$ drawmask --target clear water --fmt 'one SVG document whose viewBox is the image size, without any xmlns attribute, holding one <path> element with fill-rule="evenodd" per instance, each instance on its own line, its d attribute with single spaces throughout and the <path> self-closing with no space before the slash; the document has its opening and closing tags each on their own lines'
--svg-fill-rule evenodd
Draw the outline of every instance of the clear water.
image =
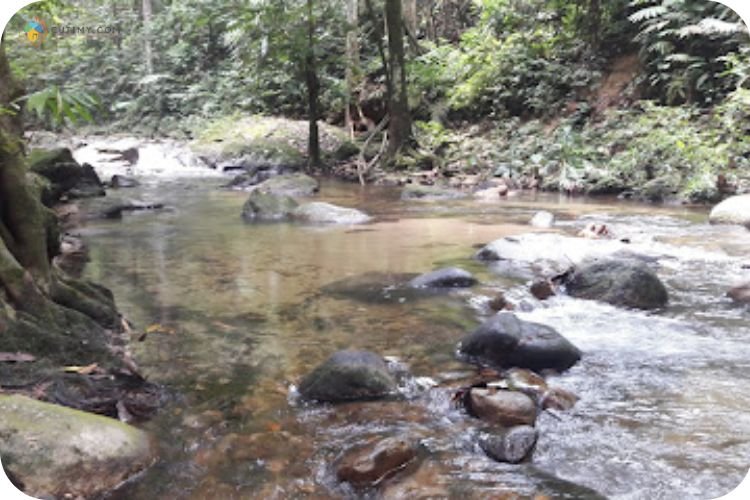
<svg viewBox="0 0 750 500">
<path fill-rule="evenodd" d="M 393 485 L 406 480 L 426 498 L 592 497 L 587 487 L 613 498 L 711 498 L 727 493 L 745 476 L 750 462 L 750 311 L 734 305 L 723 295 L 732 284 L 750 280 L 750 271 L 742 268 L 750 246 L 750 232 L 743 229 L 707 226 L 705 210 L 650 207 L 605 200 L 568 200 L 551 195 L 517 198 L 494 204 L 474 202 L 404 203 L 393 189 L 325 183 L 319 199 L 362 209 L 378 218 L 376 224 L 354 227 L 306 227 L 289 224 L 246 225 L 239 216 L 246 194 L 217 189 L 219 179 L 160 180 L 126 194 L 167 202 L 169 211 L 128 215 L 123 221 L 94 223 L 83 229 L 93 252 L 87 276 L 112 288 L 125 315 L 142 331 L 152 326 L 144 342 L 132 342 L 133 353 L 146 376 L 171 388 L 174 398 L 146 427 L 155 435 L 162 460 L 113 496 L 121 498 L 268 498 L 421 497 Z M 541 436 L 531 464 L 513 466 L 489 461 L 474 443 L 478 422 L 450 406 L 451 380 L 473 371 L 454 359 L 456 342 L 487 315 L 486 300 L 502 290 L 510 297 L 532 301 L 523 282 L 497 276 L 471 258 L 476 246 L 506 235 L 532 231 L 526 221 L 541 207 L 557 213 L 561 230 L 570 232 L 595 219 L 664 256 L 660 273 L 673 299 L 665 312 L 655 314 L 618 310 L 610 306 L 557 297 L 520 316 L 552 325 L 585 352 L 582 362 L 551 382 L 579 394 L 581 401 L 558 420 L 544 413 L 537 423 Z M 294 384 L 333 351 L 348 347 L 368 349 L 396 358 L 393 369 L 401 371 L 402 398 L 387 401 L 329 406 L 304 405 L 294 398 Z M 332 465 L 343 450 L 369 436 L 405 433 L 421 440 L 420 463 L 373 491 L 355 492 L 335 481 Z M 344 297 L 324 292 L 326 285 L 370 272 L 395 274 L 425 272 L 444 265 L 460 265 L 477 274 L 483 284 L 470 290 L 425 298 Z"/>
</svg>

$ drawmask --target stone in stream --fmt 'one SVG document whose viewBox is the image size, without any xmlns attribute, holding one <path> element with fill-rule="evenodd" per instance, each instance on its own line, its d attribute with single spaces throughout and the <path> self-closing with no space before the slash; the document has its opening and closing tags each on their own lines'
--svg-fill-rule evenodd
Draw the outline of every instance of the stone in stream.
<svg viewBox="0 0 750 500">
<path fill-rule="evenodd" d="M 401 200 L 410 201 L 416 200 L 421 201 L 435 201 L 456 199 L 465 197 L 463 192 L 453 189 L 434 186 L 428 186 L 416 184 L 406 186 L 401 192 Z"/>
<path fill-rule="evenodd" d="M 142 431 L 113 419 L 87 413 L 17 395 L 0 396 L 0 451 L 3 466 L 23 486 L 24 492 L 35 497 L 76 498 L 86 498 L 97 497 L 116 487 L 125 480 L 149 466 L 155 459 L 155 453 L 148 435 Z"/>
<path fill-rule="evenodd" d="M 86 204 L 81 207 L 86 219 L 121 219 L 126 212 L 150 211 L 159 210 L 164 208 L 164 204 L 160 202 L 151 202 L 107 196 L 106 197 L 88 201 Z"/>
<path fill-rule="evenodd" d="M 750 283 L 749 283 L 732 288 L 728 291 L 727 295 L 733 300 L 738 303 L 750 304 Z"/>
<path fill-rule="evenodd" d="M 750 194 L 744 194 L 730 197 L 715 206 L 710 213 L 709 220 L 712 224 L 731 224 L 742 225 L 750 229 Z"/>
<path fill-rule="evenodd" d="M 555 220 L 555 216 L 551 213 L 547 211 L 539 211 L 534 215 L 530 221 L 530 224 L 535 227 L 544 228 L 551 228 L 554 224 Z"/>
<path fill-rule="evenodd" d="M 664 285 L 654 272 L 644 263 L 636 261 L 627 261 L 611 259 L 605 259 L 587 262 L 580 266 L 574 268 L 563 280 L 567 293 L 573 297 L 606 302 L 616 306 L 646 310 L 664 307 L 668 301 L 668 293 Z"/>
<path fill-rule="evenodd" d="M 497 461 L 516 464 L 521 462 L 530 456 L 536 444 L 538 437 L 538 433 L 536 429 L 527 425 L 519 425 L 508 428 L 487 433 L 480 437 L 479 444 L 483 451 L 491 458 Z"/>
<path fill-rule="evenodd" d="M 242 217 L 245 221 L 252 222 L 267 222 L 287 220 L 291 218 L 293 212 L 298 206 L 297 202 L 291 197 L 284 195 L 278 195 L 258 190 L 254 190 L 250 195 L 243 206 L 242 213 Z"/>
<path fill-rule="evenodd" d="M 388 395 L 396 390 L 396 382 L 388 371 L 387 367 L 381 356 L 369 351 L 343 350 L 335 353 L 304 378 L 299 385 L 299 393 L 305 399 L 323 402 L 340 402 L 377 399 Z"/>
<path fill-rule="evenodd" d="M 549 280 L 535 280 L 530 286 L 530 292 L 533 296 L 539 300 L 545 300 L 550 297 L 556 295 L 553 287 Z"/>
<path fill-rule="evenodd" d="M 440 269 L 420 275 L 410 281 L 409 286 L 416 288 L 451 288 L 470 287 L 476 284 L 478 280 L 470 273 L 462 269 L 454 267 Z"/>
<path fill-rule="evenodd" d="M 111 177 L 110 183 L 110 187 L 117 189 L 124 188 L 132 188 L 140 186 L 140 182 L 135 178 L 116 174 Z"/>
<path fill-rule="evenodd" d="M 329 203 L 321 202 L 309 202 L 301 205 L 291 212 L 293 219 L 303 222 L 315 224 L 333 224 L 348 225 L 363 224 L 372 221 L 372 217 L 357 209 L 337 206 Z"/>
<path fill-rule="evenodd" d="M 339 481 L 346 482 L 359 487 L 373 485 L 402 468 L 416 457 L 417 451 L 417 443 L 405 436 L 401 436 L 377 440 L 371 440 L 364 445 L 348 450 L 336 465 L 336 474 Z"/>
<path fill-rule="evenodd" d="M 479 361 L 500 368 L 520 367 L 538 371 L 549 369 L 560 371 L 568 369 L 580 359 L 581 353 L 576 347 L 550 326 L 520 320 L 511 312 L 501 312 L 492 317 L 461 341 L 460 352 Z"/>
<path fill-rule="evenodd" d="M 520 425 L 528 425 L 533 426 L 537 417 L 537 406 L 531 398 L 520 391 L 502 390 L 491 388 L 475 388 L 470 389 L 468 409 L 469 413 L 487 422 L 505 427 Z"/>
<path fill-rule="evenodd" d="M 515 309 L 514 304 L 508 300 L 502 292 L 500 292 L 495 297 L 491 299 L 488 303 L 489 308 L 495 311 L 500 311 L 504 310 L 511 311 Z"/>
<path fill-rule="evenodd" d="M 272 177 L 264 181 L 257 185 L 256 189 L 269 193 L 278 195 L 297 196 L 311 196 L 319 191 L 319 184 L 317 180 L 305 174 L 299 173 L 281 175 Z"/>
</svg>

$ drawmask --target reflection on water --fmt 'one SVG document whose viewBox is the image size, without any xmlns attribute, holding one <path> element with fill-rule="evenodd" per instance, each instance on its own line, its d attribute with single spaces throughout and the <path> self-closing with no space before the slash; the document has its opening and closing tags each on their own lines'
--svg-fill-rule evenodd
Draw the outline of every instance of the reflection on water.
<svg viewBox="0 0 750 500">
<path fill-rule="evenodd" d="M 116 495 L 120 497 L 229 498 L 347 497 L 355 493 L 336 482 L 330 466 L 345 448 L 370 436 L 406 432 L 422 440 L 422 460 L 404 473 L 406 483 L 386 485 L 379 491 L 388 498 L 416 488 L 433 497 L 485 498 L 513 491 L 525 497 L 541 492 L 556 497 L 594 497 L 592 490 L 620 498 L 707 498 L 729 492 L 747 471 L 750 448 L 750 389 L 746 383 L 750 359 L 748 310 L 732 306 L 722 294 L 736 281 L 750 278 L 738 263 L 750 243 L 747 231 L 706 226 L 702 212 L 603 202 L 570 202 L 555 196 L 513 199 L 495 204 L 473 202 L 403 203 L 394 190 L 325 184 L 320 199 L 363 209 L 377 217 L 377 223 L 358 227 L 305 227 L 288 224 L 245 225 L 239 215 L 245 194 L 216 190 L 217 180 L 148 183 L 133 195 L 165 201 L 172 209 L 156 214 L 134 214 L 119 222 L 96 223 L 85 230 L 93 251 L 88 276 L 113 288 L 121 309 L 141 331 L 154 324 L 145 340 L 130 346 L 146 375 L 174 389 L 173 402 L 148 426 L 159 439 L 162 461 Z M 581 402 L 559 421 L 544 414 L 538 424 L 541 436 L 532 465 L 513 466 L 493 463 L 474 445 L 477 423 L 449 405 L 450 389 L 434 383 L 471 369 L 453 359 L 456 342 L 485 316 L 484 300 L 503 289 L 509 297 L 530 299 L 523 282 L 496 276 L 471 259 L 475 247 L 499 237 L 531 230 L 526 221 L 539 208 L 555 211 L 563 231 L 573 232 L 590 220 L 603 221 L 622 233 L 646 235 L 672 256 L 659 271 L 669 286 L 673 305 L 659 317 L 558 297 L 524 316 L 553 326 L 586 352 L 580 364 L 554 382 L 581 395 Z M 294 398 L 293 384 L 334 350 L 349 347 L 369 349 L 397 358 L 410 374 L 401 379 L 405 397 L 396 400 L 331 407 L 303 405 Z M 353 282 L 362 277 L 424 272 L 445 265 L 459 265 L 473 271 L 484 284 L 467 291 L 428 297 L 400 296 L 395 300 L 377 300 L 331 292 L 331 284 Z"/>
</svg>

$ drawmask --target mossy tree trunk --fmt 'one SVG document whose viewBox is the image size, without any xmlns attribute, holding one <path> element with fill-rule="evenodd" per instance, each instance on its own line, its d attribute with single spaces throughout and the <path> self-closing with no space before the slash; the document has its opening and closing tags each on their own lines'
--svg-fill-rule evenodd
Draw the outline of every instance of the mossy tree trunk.
<svg viewBox="0 0 750 500">
<path fill-rule="evenodd" d="M 71 363 L 82 361 L 98 361 L 105 365 L 117 365 L 107 347 L 107 340 L 103 334 L 103 328 L 117 328 L 118 318 L 113 299 L 107 291 L 92 284 L 73 280 L 52 264 L 52 257 L 59 247 L 56 221 L 53 214 L 41 202 L 27 180 L 27 171 L 20 113 L 13 112 L 12 103 L 24 90 L 13 80 L 4 45 L 0 43 L 0 157 L 0 351 L 28 351 L 38 357 L 48 357 L 56 362 Z"/>
</svg>

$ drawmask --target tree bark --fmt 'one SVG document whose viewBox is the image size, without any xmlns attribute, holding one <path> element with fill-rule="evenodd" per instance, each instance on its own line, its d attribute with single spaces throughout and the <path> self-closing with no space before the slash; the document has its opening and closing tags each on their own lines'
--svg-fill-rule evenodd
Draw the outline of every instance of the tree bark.
<svg viewBox="0 0 750 500">
<path fill-rule="evenodd" d="M 352 111 L 355 89 L 357 84 L 356 80 L 359 73 L 359 60 L 358 25 L 359 23 L 358 0 L 346 0 L 346 15 L 347 23 L 346 46 L 346 73 L 347 99 L 345 110 L 345 125 L 350 135 L 352 139 L 354 130 L 351 111 Z"/>
<path fill-rule="evenodd" d="M 151 0 L 142 0 L 142 15 L 144 31 L 144 62 L 147 74 L 153 74 L 153 58 L 151 40 L 151 34 L 152 6 Z"/>
<path fill-rule="evenodd" d="M 388 68 L 390 86 L 388 100 L 389 126 L 388 132 L 389 136 L 388 156 L 392 159 L 411 138 L 411 118 L 409 112 L 408 103 L 404 49 L 404 35 L 401 0 L 385 0 L 385 15 L 387 28 L 389 61 Z"/>
<path fill-rule="evenodd" d="M 410 33 L 415 37 L 417 36 L 418 25 L 418 21 L 417 0 L 403 0 L 403 11 L 404 21 Z"/>
<path fill-rule="evenodd" d="M 313 16 L 313 0 L 307 0 L 308 44 L 305 60 L 305 76 L 307 89 L 309 130 L 308 137 L 308 168 L 311 169 L 321 165 L 318 123 L 318 96 L 319 86 L 315 64 L 316 64 L 314 51 L 315 33 L 315 20 Z"/>
</svg>

